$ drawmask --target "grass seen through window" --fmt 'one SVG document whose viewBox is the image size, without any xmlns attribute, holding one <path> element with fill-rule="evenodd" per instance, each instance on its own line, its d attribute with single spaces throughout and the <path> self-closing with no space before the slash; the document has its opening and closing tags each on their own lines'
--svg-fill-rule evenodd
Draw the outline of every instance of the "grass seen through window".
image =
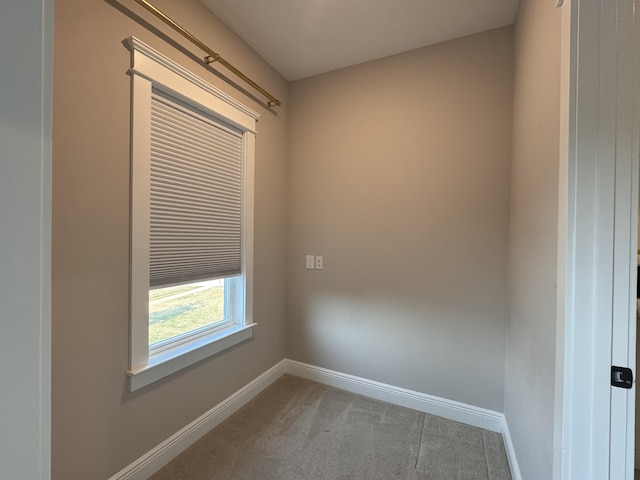
<svg viewBox="0 0 640 480">
<path fill-rule="evenodd" d="M 225 319 L 224 302 L 224 279 L 215 280 L 164 288 L 149 290 L 149 346 L 192 331 L 220 322 Z"/>
</svg>

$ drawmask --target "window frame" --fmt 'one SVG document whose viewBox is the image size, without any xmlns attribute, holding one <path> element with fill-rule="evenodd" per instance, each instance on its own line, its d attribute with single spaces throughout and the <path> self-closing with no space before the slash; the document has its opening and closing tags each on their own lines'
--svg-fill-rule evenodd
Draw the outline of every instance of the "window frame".
<svg viewBox="0 0 640 480">
<path fill-rule="evenodd" d="M 248 339 L 253 336 L 253 230 L 255 136 L 258 114 L 136 38 L 131 36 L 125 41 L 131 52 L 131 127 L 130 298 L 130 353 L 128 375 L 130 379 L 130 390 L 134 391 Z M 153 89 L 161 90 L 240 130 L 242 134 L 243 151 L 242 264 L 241 286 L 244 291 L 243 314 L 232 324 L 198 334 L 153 351 L 148 344 L 149 320 L 148 316 L 149 280 L 149 203 L 151 124 L 151 98 Z"/>
</svg>

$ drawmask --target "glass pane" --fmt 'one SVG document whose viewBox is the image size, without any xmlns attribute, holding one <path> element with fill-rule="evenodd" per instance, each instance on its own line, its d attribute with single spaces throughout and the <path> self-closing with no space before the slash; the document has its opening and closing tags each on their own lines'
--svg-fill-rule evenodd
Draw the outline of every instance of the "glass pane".
<svg viewBox="0 0 640 480">
<path fill-rule="evenodd" d="M 218 279 L 189 284 L 150 290 L 149 295 L 149 346 L 164 341 L 225 320 L 225 279 Z"/>
</svg>

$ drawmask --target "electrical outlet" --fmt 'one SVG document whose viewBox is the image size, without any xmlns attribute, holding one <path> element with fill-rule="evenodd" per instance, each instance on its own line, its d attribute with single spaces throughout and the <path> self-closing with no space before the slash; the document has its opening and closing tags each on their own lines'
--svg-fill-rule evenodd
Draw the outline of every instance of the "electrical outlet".
<svg viewBox="0 0 640 480">
<path fill-rule="evenodd" d="M 311 270 L 315 269 L 315 257 L 312 255 L 306 255 L 306 269 Z"/>
<path fill-rule="evenodd" d="M 315 269 L 318 270 L 322 270 L 323 268 L 323 256 L 318 256 L 315 256 Z"/>
</svg>

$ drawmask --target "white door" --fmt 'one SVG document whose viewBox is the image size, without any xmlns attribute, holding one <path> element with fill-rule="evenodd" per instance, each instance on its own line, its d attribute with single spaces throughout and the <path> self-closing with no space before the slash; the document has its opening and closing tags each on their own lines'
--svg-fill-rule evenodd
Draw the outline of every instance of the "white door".
<svg viewBox="0 0 640 480">
<path fill-rule="evenodd" d="M 638 0 L 565 0 L 563 8 L 563 122 L 561 164 L 560 252 L 559 256 L 558 367 L 554 480 L 633 480 L 634 448 L 635 387 L 626 389 L 611 386 L 611 365 L 634 368 L 635 364 L 635 281 L 637 240 L 639 97 L 640 91 L 638 25 L 635 17 Z"/>
<path fill-rule="evenodd" d="M 16 2 L 1 2 L 0 7 L 0 187 L 0 390 L 0 476 L 3 480 L 50 480 L 51 419 L 50 408 L 50 296 L 51 168 L 52 162 L 51 143 L 53 28 L 53 0 L 23 0 Z"/>
</svg>

